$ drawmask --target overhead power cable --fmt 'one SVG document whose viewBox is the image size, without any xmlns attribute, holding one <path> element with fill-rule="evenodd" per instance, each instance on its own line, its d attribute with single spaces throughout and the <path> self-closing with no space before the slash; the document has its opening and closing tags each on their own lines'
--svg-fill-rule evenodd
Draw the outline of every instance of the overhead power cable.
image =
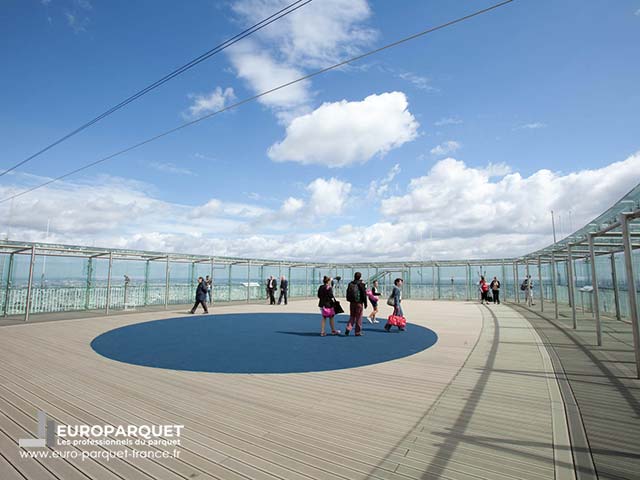
<svg viewBox="0 0 640 480">
<path fill-rule="evenodd" d="M 107 156 L 92 162 L 35 186 L 0 200 L 0 204 L 34 191 L 116 157 L 133 150 L 219 114 L 238 107 L 272 93 L 319 75 L 378 53 L 428 34 L 454 25 L 499 8 L 513 2 L 515 0 L 506 0 L 456 19 L 422 31 L 383 46 L 332 65 L 260 93 L 237 102 L 154 136 Z"/>
<path fill-rule="evenodd" d="M 96 123 L 139 98 L 218 53 L 285 16 L 308 4 L 314 0 L 296 0 L 296 1 L 268 17 L 239 33 L 180 67 L 127 98 L 86 123 L 77 128 L 23 160 L 8 168 L 0 173 L 1 177 L 27 163 L 54 147 Z"/>
</svg>

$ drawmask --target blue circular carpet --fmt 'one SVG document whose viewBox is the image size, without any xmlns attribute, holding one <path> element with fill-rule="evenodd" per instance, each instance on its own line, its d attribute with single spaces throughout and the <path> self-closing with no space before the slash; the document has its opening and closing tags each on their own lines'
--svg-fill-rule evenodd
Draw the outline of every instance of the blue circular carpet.
<svg viewBox="0 0 640 480">
<path fill-rule="evenodd" d="M 347 338 L 344 333 L 348 315 L 336 316 L 336 327 L 343 335 L 320 337 L 320 314 L 284 313 L 244 313 L 240 314 L 199 315 L 146 322 L 118 328 L 100 335 L 92 341 L 91 346 L 96 352 L 110 359 L 138 365 L 178 370 L 227 373 L 286 373 L 320 371 L 343 369 L 378 363 L 408 356 L 428 348 L 437 342 L 437 334 L 430 329 L 409 323 L 405 332 L 399 332 L 395 326 L 389 333 L 383 329 L 384 323 L 364 325 L 363 336 L 355 337 L 353 330 Z"/>
</svg>

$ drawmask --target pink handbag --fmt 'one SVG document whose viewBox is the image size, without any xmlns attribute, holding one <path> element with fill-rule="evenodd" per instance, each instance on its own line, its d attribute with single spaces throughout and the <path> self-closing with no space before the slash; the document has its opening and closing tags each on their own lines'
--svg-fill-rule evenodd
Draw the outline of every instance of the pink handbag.
<svg viewBox="0 0 640 480">
<path fill-rule="evenodd" d="M 387 325 L 394 326 L 396 326 L 400 328 L 405 328 L 406 326 L 406 318 L 402 316 L 393 315 L 389 315 Z"/>
<path fill-rule="evenodd" d="M 321 312 L 322 316 L 326 318 L 335 316 L 335 311 L 333 307 L 321 307 Z"/>
</svg>

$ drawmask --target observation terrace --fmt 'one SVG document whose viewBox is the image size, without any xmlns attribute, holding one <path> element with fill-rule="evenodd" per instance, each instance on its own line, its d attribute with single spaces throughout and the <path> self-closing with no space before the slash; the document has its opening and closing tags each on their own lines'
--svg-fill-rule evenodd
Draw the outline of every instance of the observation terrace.
<svg viewBox="0 0 640 480">
<path fill-rule="evenodd" d="M 640 337 L 638 309 L 640 258 L 640 185 L 588 225 L 548 247 L 517 258 L 344 264 L 237 258 L 5 241 L 0 243 L 0 312 L 0 479 L 306 479 L 509 479 L 640 478 Z M 386 295 L 395 276 L 405 278 L 403 306 L 409 323 L 406 333 L 385 333 L 381 324 L 365 325 L 363 338 L 320 336 L 315 291 L 323 274 L 350 279 L 356 270 L 379 281 Z M 92 444 L 18 448 L 20 439 L 38 440 L 45 432 L 42 411 L 51 425 L 184 425 L 179 446 Z M 213 304 L 209 315 L 188 316 L 186 305 L 192 303 L 195 278 L 207 275 L 214 279 Z M 290 305 L 266 306 L 263 281 L 270 275 L 290 279 Z M 477 300 L 477 274 L 501 278 L 503 304 L 483 306 Z M 535 305 L 526 307 L 520 285 L 528 273 L 533 277 Z M 391 311 L 381 300 L 381 319 Z M 338 328 L 344 331 L 345 316 L 337 316 Z M 53 452 L 66 453 L 59 458 L 45 457 Z"/>
</svg>

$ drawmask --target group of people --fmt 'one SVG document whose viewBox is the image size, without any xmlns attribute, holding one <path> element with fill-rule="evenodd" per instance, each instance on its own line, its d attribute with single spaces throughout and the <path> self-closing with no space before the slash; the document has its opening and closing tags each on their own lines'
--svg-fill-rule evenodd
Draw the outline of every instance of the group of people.
<svg viewBox="0 0 640 480">
<path fill-rule="evenodd" d="M 480 280 L 478 284 L 482 304 L 489 304 L 492 300 L 494 304 L 500 304 L 500 296 L 499 298 L 501 284 L 495 275 L 490 284 L 486 282 L 485 277 L 481 274 Z"/>
<path fill-rule="evenodd" d="M 478 285 L 482 304 L 487 304 L 492 301 L 495 304 L 500 304 L 500 290 L 501 284 L 499 280 L 494 276 L 490 284 L 486 282 L 485 278 L 482 274 Z M 535 305 L 533 298 L 533 291 L 534 285 L 530 275 L 527 275 L 526 279 L 522 282 L 520 289 L 525 292 L 525 300 L 527 305 L 530 306 Z"/>
<path fill-rule="evenodd" d="M 266 280 L 266 287 L 267 297 L 271 306 L 276 304 L 275 293 L 278 288 L 277 281 L 272 275 Z M 288 301 L 288 281 L 284 276 L 280 276 L 280 293 L 277 304 L 281 305 L 284 298 L 284 304 L 287 305 Z"/>
<path fill-rule="evenodd" d="M 362 336 L 362 322 L 364 311 L 371 302 L 372 312 L 366 317 L 370 323 L 379 323 L 376 317 L 378 310 L 378 304 L 380 296 L 377 280 L 373 282 L 371 289 L 367 289 L 366 285 L 362 280 L 361 272 L 355 272 L 353 281 L 348 284 L 346 292 L 346 298 L 349 303 L 349 319 L 345 331 L 347 337 L 353 329 L 356 336 Z M 342 309 L 335 297 L 332 278 L 324 275 L 323 284 L 319 287 L 317 295 L 319 299 L 318 305 L 321 313 L 321 322 L 320 335 L 325 336 L 326 321 L 329 320 L 332 335 L 341 335 L 340 331 L 335 328 L 334 318 L 337 313 L 341 313 Z M 401 303 L 402 298 L 401 293 L 403 282 L 402 278 L 397 278 L 394 282 L 393 290 L 387 302 L 393 309 L 393 317 L 404 318 Z M 383 329 L 389 332 L 393 325 L 389 320 Z M 401 324 L 395 323 L 400 331 L 404 331 L 406 322 Z"/>
</svg>

